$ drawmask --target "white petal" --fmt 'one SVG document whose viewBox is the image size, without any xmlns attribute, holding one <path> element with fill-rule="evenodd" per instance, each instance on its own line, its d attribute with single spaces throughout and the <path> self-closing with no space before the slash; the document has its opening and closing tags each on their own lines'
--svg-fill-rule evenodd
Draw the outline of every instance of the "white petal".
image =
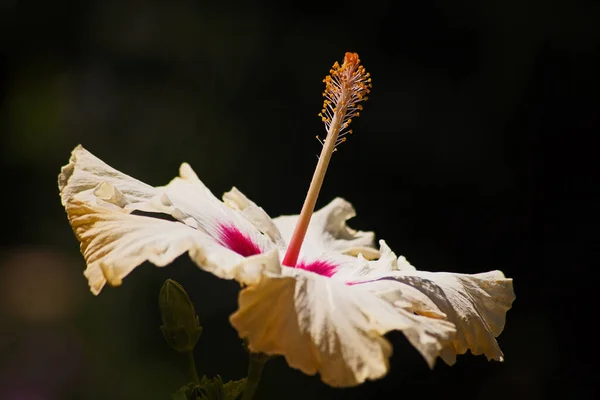
<svg viewBox="0 0 600 400">
<path fill-rule="evenodd" d="M 274 247 L 270 239 L 261 233 L 237 211 L 230 209 L 214 196 L 199 179 L 188 164 L 183 163 L 180 168 L 180 177 L 175 178 L 167 186 L 155 188 L 118 171 L 104 163 L 81 146 L 77 146 L 73 151 L 69 164 L 63 168 L 59 177 L 59 188 L 63 205 L 74 199 L 93 206 L 98 205 L 110 206 L 123 212 L 142 211 L 168 214 L 194 228 L 203 230 L 224 244 L 223 237 L 223 227 L 233 227 L 264 252 Z"/>
<path fill-rule="evenodd" d="M 356 261 L 353 263 L 349 261 L 340 267 L 334 278 L 347 283 L 352 283 L 361 282 L 366 280 L 377 279 L 387 272 L 398 270 L 398 258 L 391 250 L 383 240 L 380 240 L 379 258 L 373 261 L 369 261 L 363 258 L 361 253 L 354 259 Z"/>
<path fill-rule="evenodd" d="M 305 271 L 283 267 L 283 271 L 290 276 L 276 277 L 265 277 L 258 285 L 245 288 L 239 295 L 239 310 L 230 317 L 231 322 L 241 336 L 247 338 L 251 351 L 284 355 L 289 365 L 308 374 L 320 373 L 322 380 L 330 385 L 338 387 L 352 386 L 384 376 L 389 369 L 388 359 L 392 352 L 391 345 L 382 335 L 391 330 L 401 330 L 431 365 L 444 346 L 454 336 L 454 328 L 449 322 L 418 316 L 397 308 L 366 290 L 351 286 Z"/>
<path fill-rule="evenodd" d="M 123 206 L 127 203 L 146 202 L 156 196 L 156 191 L 153 187 L 133 178 L 114 169 L 103 162 L 79 145 L 73 151 L 69 164 L 63 167 L 59 176 L 59 188 L 63 205 L 76 196 L 79 201 L 95 203 L 96 199 L 94 192 L 99 185 L 104 184 L 99 189 L 104 200 Z M 111 187 L 119 187 L 118 193 L 111 193 Z"/>
<path fill-rule="evenodd" d="M 314 258 L 327 251 L 339 252 L 355 256 L 360 253 L 367 259 L 377 258 L 380 254 L 373 247 L 374 236 L 373 232 L 356 231 L 347 226 L 346 221 L 357 214 L 350 203 L 340 198 L 336 198 L 326 206 L 313 214 L 308 229 L 305 240 L 303 243 L 300 258 Z M 276 217 L 273 221 L 278 228 L 285 241 L 289 243 L 298 219 L 297 215 Z"/>
<path fill-rule="evenodd" d="M 379 259 L 369 262 L 369 266 L 372 272 L 377 272 L 377 273 L 393 271 L 414 271 L 417 269 L 409 263 L 404 256 L 397 257 L 384 240 L 379 240 L 380 248 L 380 255 Z"/>
<path fill-rule="evenodd" d="M 145 261 L 149 261 L 158 266 L 166 265 L 188 250 L 192 259 L 201 267 L 223 278 L 236 279 L 244 283 L 257 283 L 265 271 L 279 272 L 279 263 L 276 252 L 245 258 L 223 247 L 208 235 L 181 223 L 124 213 L 107 207 L 90 205 L 78 200 L 73 199 L 66 204 L 67 214 L 75 233 L 81 244 L 81 250 L 87 262 L 87 268 L 84 274 L 88 279 L 92 292 L 97 295 L 105 284 L 120 285 L 123 279 L 136 267 Z"/>
<path fill-rule="evenodd" d="M 398 258 L 394 252 L 389 247 L 384 240 L 379 240 L 380 248 L 378 252 L 379 258 L 375 260 L 366 260 L 360 253 L 356 258 L 338 254 L 337 257 L 333 257 L 340 265 L 336 273 L 333 278 L 350 284 L 379 279 L 392 271 L 415 271 L 414 267 L 408 263 L 404 257 Z"/>
<path fill-rule="evenodd" d="M 436 273 L 420 271 L 404 271 L 400 272 L 390 272 L 386 278 L 358 285 L 366 288 L 407 310 L 435 318 L 444 318 L 456 325 L 457 333 L 452 343 L 443 353 L 444 360 L 449 364 L 454 364 L 457 354 L 463 354 L 469 349 L 474 355 L 485 354 L 488 359 L 503 360 L 503 355 L 495 338 L 502 332 L 505 324 L 506 312 L 510 309 L 515 297 L 512 285 L 512 279 L 507 279 L 501 271 L 494 271 L 472 275 L 448 273 Z"/>
<path fill-rule="evenodd" d="M 511 279 L 506 279 L 502 272 L 496 271 L 473 275 L 446 273 L 434 273 L 416 270 L 404 257 L 397 258 L 385 242 L 381 240 L 380 259 L 368 262 L 368 267 L 342 270 L 333 277 L 350 282 L 369 290 L 398 307 L 427 317 L 444 319 L 456 325 L 457 334 L 451 345 L 442 352 L 441 356 L 448 364 L 454 364 L 457 354 L 464 354 L 469 348 L 473 354 L 484 354 L 490 359 L 503 360 L 503 355 L 495 339 L 503 330 L 506 314 L 515 298 Z"/>
<path fill-rule="evenodd" d="M 263 233 L 270 237 L 272 241 L 281 247 L 285 247 L 286 245 L 277 227 L 262 207 L 259 207 L 234 186 L 229 192 L 224 193 L 223 198 L 224 203 L 232 209 L 240 211 L 241 215 L 245 218 Z"/>
<path fill-rule="evenodd" d="M 267 251 L 275 247 L 273 242 L 267 235 L 263 235 L 246 217 L 241 211 L 230 208 L 213 195 L 207 187 L 201 182 L 188 164 L 184 163 L 180 169 L 180 177 L 176 177 L 166 186 L 156 188 L 164 191 L 175 207 L 183 211 L 186 216 L 197 222 L 198 227 L 208 232 L 212 236 L 219 239 L 223 226 L 233 226 L 249 239 L 263 251 Z"/>
</svg>

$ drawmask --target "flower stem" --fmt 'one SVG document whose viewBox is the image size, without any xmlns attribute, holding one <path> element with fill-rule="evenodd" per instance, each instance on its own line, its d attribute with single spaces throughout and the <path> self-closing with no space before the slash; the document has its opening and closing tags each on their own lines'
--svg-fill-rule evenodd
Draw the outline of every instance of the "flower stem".
<svg viewBox="0 0 600 400">
<path fill-rule="evenodd" d="M 197 373 L 194 357 L 192 351 L 188 351 L 187 353 L 186 351 L 186 356 L 188 363 L 189 372 L 194 383 L 199 384 L 200 380 Z"/>
<path fill-rule="evenodd" d="M 262 374 L 263 369 L 269 357 L 263 354 L 259 353 L 249 353 L 249 362 L 247 380 L 246 386 L 241 400 L 249 400 L 253 399 L 256 390 L 260 381 Z"/>
</svg>

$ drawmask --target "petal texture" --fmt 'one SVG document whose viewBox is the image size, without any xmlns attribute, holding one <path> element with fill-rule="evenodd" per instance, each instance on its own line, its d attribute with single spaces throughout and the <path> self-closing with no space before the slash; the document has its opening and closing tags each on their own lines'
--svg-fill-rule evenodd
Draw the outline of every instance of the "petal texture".
<svg viewBox="0 0 600 400">
<path fill-rule="evenodd" d="M 472 275 L 451 273 L 418 271 L 402 257 L 398 258 L 382 241 L 382 259 L 369 263 L 370 269 L 353 270 L 345 279 L 374 293 L 397 306 L 420 315 L 447 320 L 456 326 L 457 333 L 451 344 L 443 351 L 442 358 L 450 365 L 455 362 L 457 354 L 464 354 L 468 349 L 475 355 L 484 354 L 490 359 L 503 361 L 503 355 L 495 338 L 500 335 L 504 327 L 506 314 L 515 298 L 511 279 L 506 278 L 501 271 L 494 271 Z"/>
<path fill-rule="evenodd" d="M 77 196 L 78 200 L 85 202 L 96 202 L 97 195 L 94 193 L 101 183 L 103 184 L 99 191 L 103 200 L 113 203 L 123 208 L 129 203 L 137 203 L 150 201 L 157 193 L 155 188 L 118 171 L 103 162 L 79 145 L 73 150 L 69 164 L 62 168 L 58 181 L 62 204 L 66 205 L 69 201 Z M 112 191 L 112 188 L 119 188 L 119 191 Z"/>
<path fill-rule="evenodd" d="M 60 196 L 87 262 L 85 274 L 89 281 L 92 292 L 97 294 L 107 282 L 113 285 L 119 285 L 124 277 L 144 261 L 149 261 L 159 266 L 164 266 L 186 251 L 198 265 L 222 278 L 238 280 L 246 284 L 259 281 L 263 270 L 280 271 L 278 255 L 273 242 L 259 231 L 237 211 L 230 208 L 217 199 L 199 179 L 188 164 L 182 164 L 179 176 L 163 187 L 153 187 L 122 173 L 103 162 L 82 147 L 78 145 L 73 151 L 69 164 L 62 168 L 59 178 Z M 167 221 L 149 216 L 133 215 L 135 211 L 170 215 L 180 222 Z"/>
<path fill-rule="evenodd" d="M 68 217 L 77 237 L 81 243 L 81 250 L 87 263 L 87 268 L 84 274 L 88 279 L 92 293 L 98 294 L 107 282 L 117 287 L 131 271 L 145 261 L 149 261 L 158 266 L 165 266 L 185 252 L 189 252 L 191 257 L 198 265 L 222 278 L 235 279 L 248 284 L 258 282 L 266 269 L 276 274 L 279 270 L 279 260 L 275 251 L 246 258 L 222 246 L 206 233 L 194 229 L 184 224 L 125 213 L 101 206 L 93 206 L 77 200 L 67 203 Z"/>
<path fill-rule="evenodd" d="M 239 299 L 239 310 L 230 317 L 231 322 L 241 336 L 247 338 L 252 351 L 284 355 L 289 365 L 308 374 L 320 373 L 322 380 L 327 384 L 338 387 L 354 386 L 363 382 L 381 377 L 388 372 L 388 359 L 392 352 L 391 345 L 382 335 L 391 330 L 401 330 L 425 358 L 432 364 L 439 353 L 454 335 L 453 325 L 445 321 L 418 316 L 397 308 L 368 291 L 350 286 L 310 272 L 283 267 L 289 276 L 264 278 L 259 284 L 242 289 Z"/>
<path fill-rule="evenodd" d="M 507 279 L 501 271 L 492 271 L 473 275 L 438 272 L 415 271 L 394 274 L 394 278 L 397 282 L 417 290 L 424 295 L 420 298 L 425 302 L 425 298 L 432 300 L 442 313 L 446 314 L 448 320 L 456 325 L 457 333 L 452 343 L 444 353 L 443 358 L 450 366 L 455 362 L 457 354 L 464 354 L 468 349 L 475 355 L 483 354 L 489 359 L 503 361 L 503 354 L 495 338 L 500 335 L 504 328 L 507 311 L 511 308 L 515 295 L 513 290 L 512 279 Z M 418 301 L 412 300 L 416 312 L 420 312 Z M 428 312 L 424 307 L 423 312 Z"/>
<path fill-rule="evenodd" d="M 226 205 L 235 210 L 240 211 L 241 215 L 258 229 L 269 237 L 275 243 L 281 248 L 285 250 L 286 244 L 277 227 L 273 221 L 264 210 L 249 199 L 240 191 L 234 187 L 223 195 L 223 200 Z"/>
<path fill-rule="evenodd" d="M 336 198 L 327 205 L 313 214 L 301 250 L 300 259 L 314 260 L 321 254 L 327 252 L 334 252 L 343 253 L 355 256 L 361 254 L 368 259 L 376 258 L 380 255 L 373 246 L 374 238 L 374 233 L 353 230 L 345 223 L 357 214 L 350 203 L 340 198 Z M 273 221 L 279 230 L 286 243 L 290 240 L 298 219 L 298 215 L 276 217 Z"/>
<path fill-rule="evenodd" d="M 180 176 L 175 178 L 166 186 L 153 187 L 114 169 L 92 154 L 81 146 L 77 146 L 73 151 L 69 164 L 63 167 L 58 179 L 60 192 L 63 205 L 74 199 L 93 205 L 100 204 L 110 204 L 126 212 L 141 211 L 166 214 L 194 228 L 203 230 L 223 244 L 227 241 L 223 236 L 223 228 L 233 226 L 256 245 L 262 251 L 267 251 L 274 247 L 272 241 L 260 232 L 237 211 L 228 207 L 215 197 L 202 182 L 187 163 L 182 164 L 179 171 Z"/>
<path fill-rule="evenodd" d="M 463 354 L 469 349 L 474 355 L 485 354 L 488 359 L 503 360 L 503 354 L 495 338 L 500 335 L 504 327 L 506 314 L 515 298 L 511 279 L 507 279 L 501 271 L 494 271 L 472 275 L 451 273 L 418 271 L 403 257 L 397 257 L 390 249 L 384 241 L 380 240 L 380 258 L 375 261 L 367 261 L 368 265 L 357 268 L 343 268 L 332 278 L 342 280 L 348 283 L 371 291 L 395 306 L 426 317 L 447 320 L 456 326 L 457 332 L 451 343 L 439 355 L 451 366 L 456 360 L 456 354 Z"/>
<path fill-rule="evenodd" d="M 265 252 L 275 247 L 272 241 L 258 230 L 237 211 L 228 207 L 213 195 L 207 187 L 202 183 L 189 165 L 184 162 L 180 168 L 180 176 L 173 179 L 167 186 L 153 187 L 120 172 L 105 163 L 80 146 L 73 150 L 69 164 L 62 168 L 59 178 L 59 188 L 63 205 L 75 200 L 94 206 L 99 205 L 109 206 L 127 213 L 138 211 L 167 214 L 193 228 L 205 231 L 223 245 L 232 242 L 228 234 L 233 228 L 251 244 L 261 252 Z"/>
</svg>

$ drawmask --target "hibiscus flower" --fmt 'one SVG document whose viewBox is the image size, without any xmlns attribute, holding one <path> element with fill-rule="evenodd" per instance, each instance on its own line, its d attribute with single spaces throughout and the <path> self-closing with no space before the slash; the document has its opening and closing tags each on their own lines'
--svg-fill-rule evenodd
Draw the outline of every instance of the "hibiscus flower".
<svg viewBox="0 0 600 400">
<path fill-rule="evenodd" d="M 106 283 L 117 287 L 132 270 L 146 261 L 163 267 L 186 252 L 199 267 L 221 278 L 240 281 L 239 308 L 229 319 L 251 351 L 284 356 L 289 365 L 308 374 L 319 373 L 323 382 L 336 387 L 352 386 L 387 374 L 392 347 L 383 335 L 392 330 L 401 330 L 432 368 L 438 356 L 451 365 L 458 355 L 468 351 L 501 361 L 503 355 L 495 339 L 503 330 L 506 314 L 514 299 L 512 283 L 499 270 L 473 275 L 418 271 L 402 257 L 397 257 L 382 239 L 375 248 L 373 233 L 352 230 L 345 222 L 356 214 L 351 204 L 339 198 L 313 213 L 321 183 L 332 153 L 343 140 L 352 117 L 358 116 L 370 87 L 370 79 L 355 54 L 348 52 L 342 65 L 336 63 L 326 81 L 325 104 L 322 117 L 328 131 L 315 175 L 301 214 L 271 219 L 266 212 L 235 188 L 224 194 L 222 201 L 215 197 L 186 162 L 180 166 L 179 176 L 165 186 L 153 187 L 114 169 L 80 146 L 75 148 L 69 162 L 59 174 L 60 196 L 87 264 L 85 272 L 92 292 L 98 295 Z M 158 218 L 161 213 L 170 215 L 174 221 Z"/>
</svg>

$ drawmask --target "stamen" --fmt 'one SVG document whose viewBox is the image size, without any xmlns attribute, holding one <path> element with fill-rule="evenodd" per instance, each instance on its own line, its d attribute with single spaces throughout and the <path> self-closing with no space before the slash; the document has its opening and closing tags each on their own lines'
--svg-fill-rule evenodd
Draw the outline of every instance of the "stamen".
<svg viewBox="0 0 600 400">
<path fill-rule="evenodd" d="M 297 262 L 300 251 L 324 178 L 331 157 L 337 146 L 346 141 L 346 136 L 353 133 L 348 129 L 353 117 L 358 117 L 363 107 L 360 103 L 368 99 L 366 95 L 370 93 L 371 85 L 370 75 L 361 64 L 357 53 L 346 52 L 342 66 L 337 62 L 335 62 L 328 76 L 322 81 L 327 85 L 323 94 L 324 99 L 323 108 L 319 115 L 324 123 L 327 133 L 326 137 L 322 144 L 322 149 L 303 207 L 283 261 L 283 265 L 295 267 Z"/>
</svg>

